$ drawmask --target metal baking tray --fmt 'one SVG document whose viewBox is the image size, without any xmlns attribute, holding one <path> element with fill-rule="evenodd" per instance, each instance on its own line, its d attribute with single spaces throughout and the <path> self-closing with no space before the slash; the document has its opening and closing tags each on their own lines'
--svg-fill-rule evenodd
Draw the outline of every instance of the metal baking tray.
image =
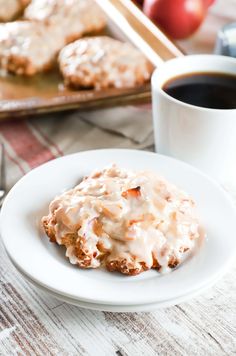
<svg viewBox="0 0 236 356">
<path fill-rule="evenodd" d="M 88 90 L 80 90 L 74 91 L 64 87 L 62 78 L 57 67 L 53 70 L 45 74 L 38 74 L 32 77 L 28 77 L 9 75 L 0 72 L 0 119 L 5 119 L 41 113 L 46 113 L 74 109 L 88 109 L 96 107 L 101 107 L 147 102 L 150 98 L 150 82 L 144 86 L 130 89 Z M 117 39 L 130 42 L 140 49 L 153 64 L 157 66 L 163 61 L 183 54 L 130 0 L 97 0 L 97 2 L 106 14 L 108 21 L 107 29 L 103 33 Z"/>
</svg>

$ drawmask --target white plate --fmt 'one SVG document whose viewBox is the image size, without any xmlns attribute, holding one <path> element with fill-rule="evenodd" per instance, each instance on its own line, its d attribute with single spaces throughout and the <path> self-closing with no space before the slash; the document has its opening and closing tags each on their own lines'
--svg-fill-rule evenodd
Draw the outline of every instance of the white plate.
<svg viewBox="0 0 236 356">
<path fill-rule="evenodd" d="M 122 305 L 135 305 L 162 302 L 196 292 L 210 284 L 226 271 L 235 257 L 236 245 L 235 233 L 236 229 L 236 215 L 233 204 L 225 191 L 209 178 L 194 168 L 179 161 L 152 153 L 128 150 L 98 150 L 78 153 L 51 161 L 32 171 L 20 180 L 11 191 L 7 197 L 2 208 L 0 225 L 2 236 L 7 252 L 18 269 L 38 284 L 58 294 L 79 301 L 99 304 Z M 111 162 L 115 162 L 122 167 L 134 169 L 151 169 L 159 173 L 191 194 L 196 201 L 202 222 L 207 232 L 208 237 L 193 257 L 189 259 L 174 271 L 166 275 L 161 275 L 156 271 L 149 271 L 135 277 L 129 277 L 101 270 L 82 270 L 69 264 L 65 257 L 63 248 L 50 243 L 40 227 L 40 219 L 47 211 L 49 202 L 59 193 L 66 189 L 73 187 L 83 176 L 89 174 L 92 170 L 103 167 Z"/>
<path fill-rule="evenodd" d="M 141 304 L 131 305 L 120 305 L 102 304 L 85 302 L 67 297 L 61 294 L 56 293 L 43 287 L 43 286 L 38 284 L 27 276 L 22 273 L 25 278 L 32 284 L 38 288 L 45 293 L 50 295 L 56 298 L 61 301 L 74 305 L 81 308 L 94 310 L 98 311 L 117 312 L 150 312 L 162 308 L 170 307 L 187 301 L 197 296 L 202 293 L 212 285 L 216 282 L 216 280 L 212 280 L 211 284 L 206 286 L 203 288 L 189 294 L 187 294 L 181 297 L 163 301 L 156 303 Z"/>
</svg>

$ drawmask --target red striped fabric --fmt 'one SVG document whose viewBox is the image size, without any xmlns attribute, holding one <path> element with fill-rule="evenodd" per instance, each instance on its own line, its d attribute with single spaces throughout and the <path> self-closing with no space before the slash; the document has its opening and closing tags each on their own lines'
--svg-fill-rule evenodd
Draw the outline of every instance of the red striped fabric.
<svg viewBox="0 0 236 356">
<path fill-rule="evenodd" d="M 62 151 L 59 146 L 48 137 L 43 131 L 43 130 L 40 129 L 39 125 L 38 125 L 34 122 L 33 124 L 31 121 L 31 124 L 37 131 L 44 139 L 49 145 L 49 146 L 53 146 L 57 152 L 59 157 L 64 155 Z"/>
<path fill-rule="evenodd" d="M 32 132 L 27 124 L 27 121 L 21 120 L 23 121 L 18 121 L 2 123 L 0 125 L 0 132 L 4 138 L 9 144 L 12 148 L 18 157 L 25 161 L 31 169 L 36 167 L 41 164 L 54 158 L 55 158 L 49 147 L 43 145 Z"/>
</svg>

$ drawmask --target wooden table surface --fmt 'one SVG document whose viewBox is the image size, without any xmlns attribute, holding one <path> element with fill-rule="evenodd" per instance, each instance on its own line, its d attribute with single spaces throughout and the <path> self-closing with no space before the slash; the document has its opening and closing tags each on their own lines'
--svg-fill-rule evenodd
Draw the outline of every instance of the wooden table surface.
<svg viewBox="0 0 236 356">
<path fill-rule="evenodd" d="M 211 289 L 187 303 L 149 313 L 118 313 L 98 312 L 80 309 L 57 300 L 41 292 L 27 283 L 12 266 L 0 242 L 0 355 L 63 355 L 67 356 L 78 355 L 106 356 L 119 355 L 143 355 L 147 356 L 156 355 L 190 355 L 236 355 L 236 267 Z M 198 33 L 190 40 L 181 42 L 181 44 L 189 53 L 212 52 L 217 30 L 224 24 L 236 19 L 236 0 L 219 0 L 216 5 L 212 8 L 207 20 Z"/>
</svg>

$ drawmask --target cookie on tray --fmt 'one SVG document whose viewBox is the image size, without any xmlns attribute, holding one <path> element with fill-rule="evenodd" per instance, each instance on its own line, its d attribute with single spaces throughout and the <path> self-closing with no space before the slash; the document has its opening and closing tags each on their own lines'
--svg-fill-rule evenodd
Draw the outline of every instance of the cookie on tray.
<svg viewBox="0 0 236 356">
<path fill-rule="evenodd" d="M 66 255 L 70 262 L 82 268 L 97 268 L 104 265 L 110 272 L 117 271 L 127 275 L 136 275 L 152 268 L 162 272 L 169 271 L 183 261 L 187 250 L 192 251 L 195 246 L 195 242 L 199 237 L 199 222 L 195 212 L 194 202 L 189 196 L 153 172 L 140 171 L 136 172 L 112 165 L 100 171 L 92 173 L 74 188 L 58 196 L 50 203 L 48 216 L 43 217 L 42 222 L 46 233 L 52 242 L 66 247 Z"/>
<path fill-rule="evenodd" d="M 106 36 L 99 36 L 95 37 L 89 37 L 78 40 L 68 45 L 60 51 L 59 60 L 60 69 L 65 81 L 65 84 L 73 88 L 89 88 L 102 89 L 114 87 L 117 88 L 124 88 L 140 86 L 149 80 L 153 69 L 152 65 L 140 51 L 128 43 L 124 43 Z"/>
<path fill-rule="evenodd" d="M 60 49 L 64 46 L 64 42 L 60 35 L 51 28 L 49 29 L 46 25 L 38 23 L 34 23 L 23 21 L 17 21 L 0 25 L 0 68 L 15 74 L 31 76 L 38 72 L 44 71 L 51 68 L 56 59 L 56 57 Z"/>
<path fill-rule="evenodd" d="M 106 23 L 105 15 L 94 0 L 44 0 L 32 0 L 31 4 L 25 9 L 24 17 L 29 20 L 33 20 L 45 22 L 45 23 L 62 29 L 62 33 L 65 37 L 67 43 L 71 42 L 81 37 L 85 34 L 92 32 L 99 32 L 105 27 Z"/>
<path fill-rule="evenodd" d="M 30 0 L 0 0 L 0 22 L 5 22 L 10 21 L 14 19 L 23 11 L 25 7 L 29 4 Z"/>
</svg>

